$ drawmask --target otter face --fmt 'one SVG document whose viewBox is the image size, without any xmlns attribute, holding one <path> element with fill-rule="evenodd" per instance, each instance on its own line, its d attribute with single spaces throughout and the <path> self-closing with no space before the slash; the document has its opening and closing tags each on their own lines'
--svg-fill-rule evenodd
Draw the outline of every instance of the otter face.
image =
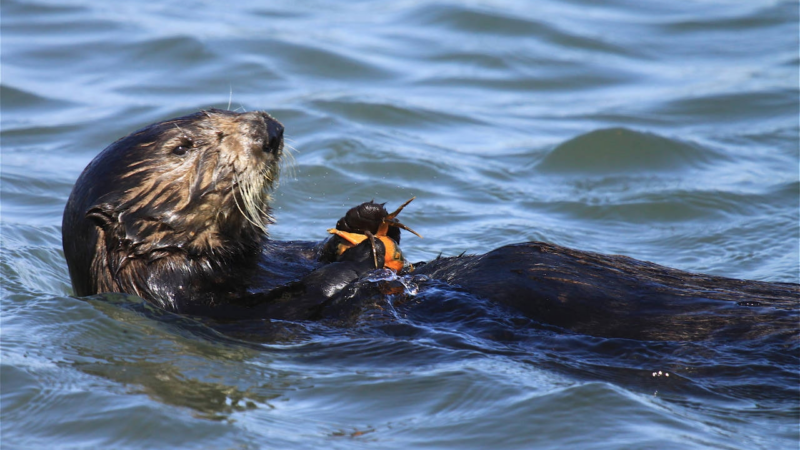
<svg viewBox="0 0 800 450">
<path fill-rule="evenodd" d="M 148 221 L 168 226 L 167 233 L 179 234 L 189 249 L 209 249 L 216 246 L 215 238 L 227 236 L 236 239 L 249 236 L 253 230 L 266 233 L 266 224 L 271 222 L 269 215 L 269 191 L 277 180 L 279 159 L 283 148 L 283 127 L 265 113 L 258 112 L 239 114 L 222 111 L 208 111 L 160 123 L 132 135 L 121 142 L 122 147 L 133 148 L 124 141 L 133 140 L 136 144 L 135 150 L 125 156 L 136 156 L 135 160 L 127 159 L 118 178 L 126 188 L 120 199 L 120 205 L 125 214 L 135 216 L 146 225 Z"/>
<path fill-rule="evenodd" d="M 266 227 L 270 222 L 269 193 L 277 181 L 279 164 L 283 149 L 283 126 L 264 112 L 238 113 L 220 110 L 209 110 L 151 125 L 116 141 L 97 156 L 84 171 L 76 183 L 65 211 L 63 229 L 65 252 L 70 269 L 85 275 L 97 271 L 98 258 L 105 259 L 113 277 L 130 261 L 137 260 L 149 263 L 162 258 L 178 255 L 193 258 L 209 255 L 216 261 L 258 248 L 266 235 Z M 90 259 L 82 255 L 95 240 L 95 253 Z M 73 245 L 68 241 L 77 237 L 90 240 Z M 78 288 L 73 275 L 77 295 L 88 295 Z"/>
</svg>

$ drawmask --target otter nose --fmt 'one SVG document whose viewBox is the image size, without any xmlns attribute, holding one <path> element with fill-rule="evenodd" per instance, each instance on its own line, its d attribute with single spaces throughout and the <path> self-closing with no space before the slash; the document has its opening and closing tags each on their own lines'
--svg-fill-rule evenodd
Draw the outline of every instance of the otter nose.
<svg viewBox="0 0 800 450">
<path fill-rule="evenodd" d="M 267 145 L 263 148 L 267 152 L 277 153 L 279 151 L 280 151 L 283 140 L 283 136 L 284 128 L 279 122 L 271 118 L 267 120 L 267 124 L 268 140 Z"/>
</svg>

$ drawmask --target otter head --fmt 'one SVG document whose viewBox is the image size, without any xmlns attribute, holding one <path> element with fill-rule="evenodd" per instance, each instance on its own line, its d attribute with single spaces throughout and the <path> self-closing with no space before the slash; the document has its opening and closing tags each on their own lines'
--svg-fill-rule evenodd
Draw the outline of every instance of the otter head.
<svg viewBox="0 0 800 450">
<path fill-rule="evenodd" d="M 264 112 L 237 113 L 219 110 L 210 110 L 150 125 L 111 144 L 90 163 L 78 179 L 65 209 L 62 231 L 65 254 L 76 294 L 81 296 L 105 292 L 128 292 L 169 307 L 174 301 L 164 281 L 171 272 L 176 288 L 191 281 L 186 277 L 203 276 L 203 270 L 219 275 L 229 263 L 257 254 L 266 236 L 266 225 L 270 222 L 269 193 L 277 179 L 279 162 L 283 148 L 283 126 Z"/>
</svg>

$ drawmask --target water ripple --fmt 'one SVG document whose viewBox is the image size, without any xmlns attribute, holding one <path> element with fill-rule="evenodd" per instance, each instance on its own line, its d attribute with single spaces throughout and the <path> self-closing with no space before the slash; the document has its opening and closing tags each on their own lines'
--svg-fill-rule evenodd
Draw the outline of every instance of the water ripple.
<svg viewBox="0 0 800 450">
<path fill-rule="evenodd" d="M 798 340 L 796 335 L 766 335 L 738 345 L 608 340 L 564 333 L 456 292 L 439 304 L 420 294 L 403 303 L 369 310 L 353 328 L 257 321 L 226 327 L 166 314 L 131 296 L 73 299 L 61 247 L 61 211 L 75 179 L 91 158 L 112 141 L 149 123 L 211 107 L 268 110 L 284 123 L 296 156 L 296 177 L 285 176 L 275 196 L 275 238 L 320 240 L 347 208 L 372 198 L 394 206 L 416 195 L 402 219 L 426 238 L 403 238 L 404 253 L 413 261 L 486 250 L 517 241 L 543 240 L 591 251 L 626 255 L 692 271 L 775 281 L 800 281 L 800 182 L 798 178 L 798 2 L 761 0 L 735 3 L 562 0 L 464 2 L 299 2 L 265 6 L 262 2 L 113 2 L 3 1 L 2 160 L 2 223 L 0 229 L 1 427 L 6 446 L 78 448 L 433 448 L 796 448 L 800 410 L 796 401 Z"/>
</svg>

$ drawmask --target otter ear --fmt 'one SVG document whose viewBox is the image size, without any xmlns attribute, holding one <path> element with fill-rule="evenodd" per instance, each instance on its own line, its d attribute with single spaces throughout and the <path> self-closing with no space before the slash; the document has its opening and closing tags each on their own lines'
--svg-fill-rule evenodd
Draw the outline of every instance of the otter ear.
<svg viewBox="0 0 800 450">
<path fill-rule="evenodd" d="M 106 229 L 110 225 L 118 222 L 118 214 L 110 203 L 102 203 L 94 206 L 88 210 L 85 216 L 87 219 L 93 222 L 102 229 Z"/>
</svg>

